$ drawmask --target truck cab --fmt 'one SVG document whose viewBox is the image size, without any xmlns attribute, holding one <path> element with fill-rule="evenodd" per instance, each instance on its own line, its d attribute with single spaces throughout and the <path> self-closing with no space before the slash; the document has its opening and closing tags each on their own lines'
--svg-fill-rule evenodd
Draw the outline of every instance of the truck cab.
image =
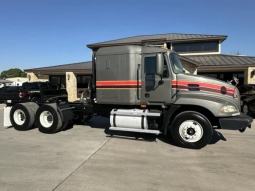
<svg viewBox="0 0 255 191">
<path fill-rule="evenodd" d="M 253 119 L 245 115 L 240 112 L 240 96 L 238 90 L 234 85 L 218 80 L 207 77 L 196 75 L 186 74 L 184 70 L 177 54 L 173 51 L 163 48 L 148 46 L 127 45 L 127 46 L 104 47 L 99 49 L 93 53 L 93 73 L 92 88 L 93 100 L 96 105 L 104 105 L 104 110 L 98 111 L 104 116 L 107 112 L 111 114 L 111 130 L 117 130 L 141 132 L 147 131 L 151 133 L 160 132 L 167 134 L 172 131 L 173 138 L 179 145 L 191 148 L 200 148 L 206 145 L 210 140 L 212 136 L 212 129 L 216 128 L 237 130 L 244 131 L 251 123 Z M 120 121 L 132 121 L 135 115 L 141 122 L 133 122 L 137 125 L 129 125 L 125 122 Z M 145 129 L 144 123 L 148 124 Z"/>
</svg>

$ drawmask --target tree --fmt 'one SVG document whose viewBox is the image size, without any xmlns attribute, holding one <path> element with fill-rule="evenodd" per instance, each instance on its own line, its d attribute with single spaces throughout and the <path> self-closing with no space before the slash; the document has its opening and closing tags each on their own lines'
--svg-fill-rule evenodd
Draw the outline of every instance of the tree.
<svg viewBox="0 0 255 191">
<path fill-rule="evenodd" d="M 11 69 L 2 71 L 0 75 L 0 78 L 5 78 L 20 77 L 26 77 L 27 75 L 25 72 L 17 68 L 13 68 Z"/>
</svg>

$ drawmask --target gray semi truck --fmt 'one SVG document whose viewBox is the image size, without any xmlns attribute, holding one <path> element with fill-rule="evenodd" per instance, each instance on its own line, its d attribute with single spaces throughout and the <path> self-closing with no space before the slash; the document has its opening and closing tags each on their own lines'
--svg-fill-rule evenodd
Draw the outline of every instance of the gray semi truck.
<svg viewBox="0 0 255 191">
<path fill-rule="evenodd" d="M 110 118 L 110 131 L 129 131 L 133 132 L 171 135 L 173 139 L 179 146 L 187 148 L 199 149 L 207 145 L 210 141 L 212 137 L 214 128 L 244 131 L 247 127 L 251 127 L 252 118 L 240 112 L 240 96 L 238 90 L 234 85 L 218 80 L 203 76 L 186 74 L 179 59 L 178 55 L 174 52 L 164 48 L 150 46 L 124 45 L 126 46 L 103 47 L 93 51 L 92 62 L 92 78 L 83 100 L 72 102 L 64 101 L 59 98 L 47 103 L 40 104 L 32 103 L 26 103 L 16 104 L 11 107 L 5 107 L 5 116 L 17 130 L 27 130 L 36 125 L 42 133 L 54 133 L 64 129 L 70 121 L 81 118 L 88 121 L 94 114 Z M 235 77 L 233 82 L 238 83 Z"/>
</svg>

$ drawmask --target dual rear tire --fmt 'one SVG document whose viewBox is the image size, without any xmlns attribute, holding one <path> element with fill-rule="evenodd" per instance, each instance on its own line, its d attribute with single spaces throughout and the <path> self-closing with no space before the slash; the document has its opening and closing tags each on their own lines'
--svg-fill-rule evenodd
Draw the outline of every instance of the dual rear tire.
<svg viewBox="0 0 255 191">
<path fill-rule="evenodd" d="M 45 104 L 47 105 L 42 105 L 38 110 L 36 114 L 35 121 L 38 127 L 39 131 L 43 133 L 50 134 L 55 133 L 61 130 L 66 127 L 68 122 L 62 122 L 61 116 L 60 115 L 57 109 L 57 105 L 55 104 Z"/>
<path fill-rule="evenodd" d="M 35 118 L 36 112 L 38 108 L 38 105 L 34 103 L 21 103 L 19 104 L 15 104 L 12 108 L 10 112 L 10 119 L 11 123 L 15 129 L 21 131 L 25 131 L 30 129 L 33 128 L 33 127 L 35 123 Z"/>
<path fill-rule="evenodd" d="M 59 112 L 56 104 L 50 104 L 42 105 L 40 108 L 36 103 L 30 102 L 26 103 L 15 104 L 12 108 L 10 112 L 10 120 L 12 125 L 16 130 L 23 131 L 29 130 L 35 126 L 37 126 L 40 132 L 46 133 L 49 134 L 55 133 L 61 130 L 64 130 L 67 126 L 69 121 L 65 121 L 63 122 Z"/>
</svg>

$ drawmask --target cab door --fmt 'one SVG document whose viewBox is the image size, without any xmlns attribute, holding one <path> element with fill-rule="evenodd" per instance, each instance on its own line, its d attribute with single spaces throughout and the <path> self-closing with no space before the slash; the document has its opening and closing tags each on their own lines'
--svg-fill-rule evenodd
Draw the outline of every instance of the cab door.
<svg viewBox="0 0 255 191">
<path fill-rule="evenodd" d="M 169 61 L 166 55 L 164 55 L 164 71 L 162 76 L 156 75 L 156 73 L 157 59 L 156 54 L 147 54 L 142 56 L 142 61 L 141 76 L 142 80 L 141 95 L 141 99 L 142 103 L 146 103 L 157 104 L 159 105 L 163 103 L 171 103 L 172 97 L 171 99 L 171 94 L 172 82 L 169 70 Z"/>
</svg>

